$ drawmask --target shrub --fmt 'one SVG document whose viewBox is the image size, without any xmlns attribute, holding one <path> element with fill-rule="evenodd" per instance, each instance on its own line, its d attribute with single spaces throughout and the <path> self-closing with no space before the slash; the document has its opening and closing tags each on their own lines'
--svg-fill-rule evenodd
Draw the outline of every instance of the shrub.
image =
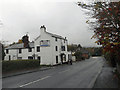
<svg viewBox="0 0 120 90">
<path fill-rule="evenodd" d="M 81 60 L 82 58 L 82 53 L 80 51 L 76 51 L 75 54 L 74 54 L 77 60 Z"/>
<path fill-rule="evenodd" d="M 40 66 L 39 61 L 40 60 L 12 60 L 10 61 L 2 61 L 2 72 L 7 72 L 17 70 L 19 70 L 31 68 L 35 68 Z"/>
<path fill-rule="evenodd" d="M 116 67 L 116 57 L 115 53 L 110 52 L 106 52 L 105 55 L 104 55 L 106 60 L 110 62 L 110 64 L 114 67 Z"/>
</svg>

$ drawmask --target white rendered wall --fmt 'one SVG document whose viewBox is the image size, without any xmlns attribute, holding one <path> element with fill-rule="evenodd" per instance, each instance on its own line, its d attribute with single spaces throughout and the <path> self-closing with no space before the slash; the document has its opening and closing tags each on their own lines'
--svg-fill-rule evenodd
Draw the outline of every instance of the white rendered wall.
<svg viewBox="0 0 120 90">
<path fill-rule="evenodd" d="M 7 54 L 6 54 L 5 59 L 5 60 L 9 60 L 9 56 L 10 54 L 11 60 L 17 60 L 17 57 L 22 57 L 22 59 L 28 59 L 28 56 L 32 56 L 34 53 L 34 48 L 32 48 L 32 52 L 28 52 L 28 48 L 24 49 L 22 49 L 22 51 L 23 52 L 19 53 L 19 49 L 9 49 L 9 53 Z M 5 54 L 6 52 L 6 51 L 5 49 Z"/>
<path fill-rule="evenodd" d="M 52 37 L 51 36 L 45 33 L 41 33 L 43 34 L 36 40 L 34 44 L 35 44 L 35 49 L 36 59 L 38 55 L 39 56 L 41 57 L 41 64 L 45 64 L 50 65 L 48 64 L 53 64 L 53 58 L 52 45 L 52 41 L 51 43 L 52 39 L 51 41 Z M 36 47 L 39 46 L 40 46 L 40 41 L 42 40 L 50 40 L 50 46 L 44 47 L 45 46 L 40 47 L 40 52 L 37 52 Z"/>
<path fill-rule="evenodd" d="M 66 62 L 68 60 L 67 47 L 67 40 L 64 44 L 64 40 L 57 38 L 57 41 L 55 41 L 55 37 L 53 37 L 49 34 L 47 33 L 42 29 L 41 31 L 41 35 L 40 36 L 35 42 L 35 49 L 36 59 L 38 55 L 39 56 L 41 57 L 41 64 L 49 64 L 53 65 L 56 64 L 56 56 L 58 56 L 58 63 L 62 63 L 61 62 L 60 54 L 62 53 L 65 53 L 66 55 Z M 46 47 L 41 46 L 40 48 L 40 52 L 37 52 L 36 49 L 37 46 L 40 46 L 40 41 L 42 40 L 50 40 L 50 46 Z M 61 46 L 64 45 L 65 47 L 65 51 L 61 51 Z M 55 49 L 56 45 L 58 47 L 58 51 L 56 51 L 56 47 Z"/>
<path fill-rule="evenodd" d="M 28 56 L 33 56 L 34 52 L 34 48 L 32 48 L 32 52 L 28 52 L 28 48 L 24 48 L 26 49 L 22 49 L 22 53 L 18 53 L 18 57 L 22 57 L 22 59 L 28 59 Z"/>
<path fill-rule="evenodd" d="M 11 60 L 16 60 L 17 58 L 17 49 L 9 49 L 9 53 L 7 54 L 5 49 L 5 51 L 6 57 L 5 55 L 5 60 L 9 60 L 9 54 L 11 58 Z"/>
</svg>

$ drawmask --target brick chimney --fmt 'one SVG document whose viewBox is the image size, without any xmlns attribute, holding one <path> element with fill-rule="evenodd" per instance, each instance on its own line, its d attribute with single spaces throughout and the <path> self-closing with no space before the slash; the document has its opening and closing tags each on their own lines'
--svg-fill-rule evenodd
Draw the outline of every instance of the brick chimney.
<svg viewBox="0 0 120 90">
<path fill-rule="evenodd" d="M 41 34 L 45 32 L 46 32 L 46 27 L 44 25 L 40 27 L 40 32 Z"/>
<path fill-rule="evenodd" d="M 30 36 L 26 35 L 22 37 L 22 41 L 24 45 L 24 48 L 29 48 L 29 37 Z"/>
</svg>

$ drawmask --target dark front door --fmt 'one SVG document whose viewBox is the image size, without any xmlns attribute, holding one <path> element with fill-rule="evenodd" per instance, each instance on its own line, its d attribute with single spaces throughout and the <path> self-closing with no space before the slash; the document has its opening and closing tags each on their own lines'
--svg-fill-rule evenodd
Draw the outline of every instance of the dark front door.
<svg viewBox="0 0 120 90">
<path fill-rule="evenodd" d="M 38 56 L 37 59 L 40 60 L 40 56 Z"/>
<path fill-rule="evenodd" d="M 62 64 L 65 60 L 66 62 L 66 55 L 63 53 L 62 52 L 60 56 L 61 58 L 61 59 Z"/>
<path fill-rule="evenodd" d="M 41 62 L 41 57 L 39 55 L 37 58 L 39 61 L 40 64 Z"/>
<path fill-rule="evenodd" d="M 60 55 L 61 59 L 61 63 L 63 64 L 63 55 L 62 54 Z"/>
<path fill-rule="evenodd" d="M 9 60 L 11 60 L 11 56 L 9 54 Z"/>
</svg>

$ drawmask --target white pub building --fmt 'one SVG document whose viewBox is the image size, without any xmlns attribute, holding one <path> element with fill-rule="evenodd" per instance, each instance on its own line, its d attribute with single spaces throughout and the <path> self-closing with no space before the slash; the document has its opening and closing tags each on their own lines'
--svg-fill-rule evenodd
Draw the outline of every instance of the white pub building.
<svg viewBox="0 0 120 90">
<path fill-rule="evenodd" d="M 46 28 L 44 25 L 40 27 L 40 34 L 33 42 L 29 42 L 29 48 L 24 48 L 24 43 L 19 44 L 15 44 L 7 47 L 6 49 L 5 47 L 5 54 L 6 52 L 5 60 L 15 60 L 19 59 L 17 60 L 24 59 L 38 59 L 40 60 L 40 64 L 51 65 L 53 65 L 63 63 L 68 61 L 68 55 L 67 46 L 68 42 L 65 36 L 65 38 L 64 38 L 61 36 L 47 32 L 46 29 Z"/>
</svg>

